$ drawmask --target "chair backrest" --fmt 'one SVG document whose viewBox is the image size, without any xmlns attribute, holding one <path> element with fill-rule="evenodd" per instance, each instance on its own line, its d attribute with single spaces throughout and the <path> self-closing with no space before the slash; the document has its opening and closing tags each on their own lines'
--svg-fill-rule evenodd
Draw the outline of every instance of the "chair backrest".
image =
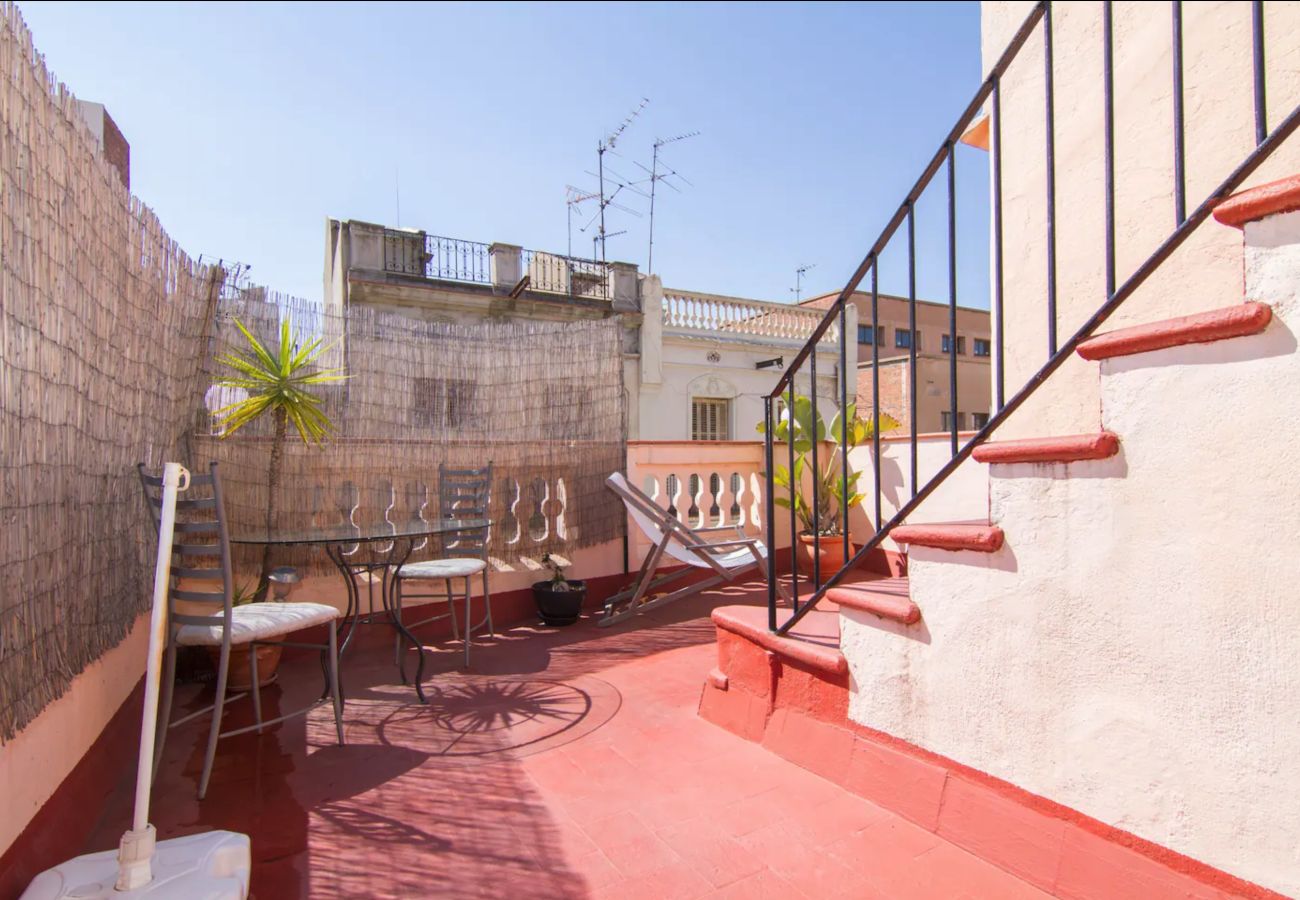
<svg viewBox="0 0 1300 900">
<path fill-rule="evenodd" d="M 232 607 L 233 581 L 229 539 L 217 466 L 214 461 L 207 475 L 191 475 L 186 495 L 177 499 L 173 543 L 173 556 L 168 597 L 169 621 L 174 624 L 212 624 L 212 615 L 222 614 L 228 635 Z M 147 474 L 141 462 L 137 467 L 144 495 L 157 534 L 161 522 L 162 477 Z M 176 610 L 177 600 L 207 608 L 204 614 L 183 613 Z"/>
<path fill-rule="evenodd" d="M 693 531 L 662 509 L 644 492 L 630 484 L 622 473 L 616 472 L 606 478 L 606 483 L 623 501 L 632 519 L 653 544 L 657 545 L 664 541 L 665 534 L 671 534 L 673 538 L 665 547 L 666 553 L 681 562 L 697 567 L 702 564 L 702 557 L 685 545 L 703 542 Z"/>
<path fill-rule="evenodd" d="M 485 467 L 474 469 L 452 469 L 441 463 L 439 469 L 439 518 L 455 520 L 489 519 L 493 465 L 490 461 Z M 444 553 L 462 557 L 486 559 L 489 527 L 484 526 L 456 532 L 445 536 L 443 542 Z"/>
</svg>

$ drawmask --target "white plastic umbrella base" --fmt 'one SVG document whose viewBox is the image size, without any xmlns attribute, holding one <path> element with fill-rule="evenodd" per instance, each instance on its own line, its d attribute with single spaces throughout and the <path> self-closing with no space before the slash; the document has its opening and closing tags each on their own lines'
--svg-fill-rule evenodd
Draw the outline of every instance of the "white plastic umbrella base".
<svg viewBox="0 0 1300 900">
<path fill-rule="evenodd" d="M 110 900 L 114 898 L 163 898 L 167 900 L 247 900 L 251 865 L 250 841 L 247 835 L 226 831 L 214 831 L 157 842 L 152 862 L 153 879 L 141 888 L 116 892 L 115 885 L 119 870 L 117 850 L 83 855 L 42 873 L 30 883 L 20 900 Z"/>
</svg>

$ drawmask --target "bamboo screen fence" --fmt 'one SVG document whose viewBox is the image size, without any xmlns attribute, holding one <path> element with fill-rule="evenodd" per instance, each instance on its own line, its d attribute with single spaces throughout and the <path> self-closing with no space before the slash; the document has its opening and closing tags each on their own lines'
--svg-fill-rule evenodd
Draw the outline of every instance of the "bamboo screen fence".
<svg viewBox="0 0 1300 900">
<path fill-rule="evenodd" d="M 270 347 L 278 346 L 279 317 L 287 314 L 301 340 L 322 335 L 330 349 L 321 357 L 322 365 L 345 369 L 346 381 L 316 389 L 337 431 L 323 446 L 307 446 L 290 427 L 278 493 L 278 527 L 292 529 L 353 523 L 364 531 L 438 516 L 438 467 L 473 468 L 493 464 L 489 554 L 499 567 L 519 568 L 523 560 L 535 561 L 544 553 L 600 544 L 623 535 L 625 517 L 617 498 L 605 488 L 603 479 L 626 464 L 620 325 L 614 320 L 565 323 L 532 321 L 431 323 L 353 306 L 346 314 L 324 313 L 319 306 L 272 296 L 267 300 L 223 301 L 219 308 L 215 355 L 246 345 L 233 322 L 237 318 Z M 194 457 L 197 464 L 219 461 L 233 531 L 264 524 L 272 428 L 265 420 L 222 439 L 212 418 L 206 416 L 195 428 Z M 321 551 L 309 548 L 278 551 L 277 562 L 320 572 L 334 571 Z M 219 386 L 206 398 L 209 409 L 239 398 Z M 417 548 L 412 560 L 440 552 L 436 543 Z M 236 554 L 251 577 L 253 552 Z"/>
<path fill-rule="evenodd" d="M 280 520 L 321 522 L 333 515 L 390 522 L 414 514 L 426 498 L 436 507 L 437 465 L 495 465 L 491 554 L 506 565 L 552 550 L 595 544 L 621 534 L 625 521 L 602 479 L 625 464 L 624 399 L 618 325 L 611 321 L 564 325 L 541 323 L 422 324 L 363 311 L 329 317 L 313 306 L 273 299 L 222 299 L 224 272 L 196 265 L 167 235 L 154 215 L 124 188 L 79 117 L 72 95 L 48 73 L 15 6 L 0 4 L 0 742 L 18 733 L 89 664 L 120 642 L 149 602 L 153 540 L 133 465 L 179 459 L 195 467 L 219 459 L 234 525 L 256 521 L 266 497 L 267 432 L 215 438 L 205 406 L 220 401 L 213 355 L 228 345 L 235 315 L 266 336 L 286 310 L 301 329 L 346 337 L 332 352 L 332 363 L 346 362 L 351 378 L 329 391 L 328 408 L 340 432 L 322 451 L 288 443 Z M 302 554 L 282 561 L 320 568 L 320 557 Z"/>
<path fill-rule="evenodd" d="M 124 189 L 115 171 L 102 161 L 67 89 L 49 75 L 15 7 L 0 6 L 0 535 L 0 740 L 11 737 L 64 690 L 77 673 L 122 639 L 149 599 L 149 543 L 138 483 L 130 477 L 133 464 L 176 456 L 192 412 L 199 374 L 192 361 L 201 355 L 205 315 L 221 272 L 198 269 L 167 235 L 154 215 Z"/>
</svg>

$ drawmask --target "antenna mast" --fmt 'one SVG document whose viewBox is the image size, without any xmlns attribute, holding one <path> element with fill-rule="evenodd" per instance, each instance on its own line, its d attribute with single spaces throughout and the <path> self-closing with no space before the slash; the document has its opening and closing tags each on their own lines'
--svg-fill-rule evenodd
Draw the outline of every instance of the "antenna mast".
<svg viewBox="0 0 1300 900">
<path fill-rule="evenodd" d="M 598 171 L 600 206 L 599 214 L 600 218 L 598 237 L 600 245 L 600 258 L 602 263 L 606 262 L 606 243 L 607 237 L 605 221 L 605 208 L 608 204 L 605 195 L 604 160 L 605 153 L 615 147 L 618 139 L 627 129 L 649 102 L 648 98 L 643 97 L 639 104 L 620 124 L 612 133 L 598 143 Z"/>
<path fill-rule="evenodd" d="M 796 303 L 800 302 L 802 287 L 802 279 L 807 272 L 816 266 L 816 264 L 808 264 L 800 266 L 796 270 L 796 286 L 789 290 L 796 294 Z"/>
<path fill-rule="evenodd" d="M 699 135 L 700 131 L 691 131 L 667 139 L 657 138 L 653 144 L 652 167 L 649 169 L 638 163 L 641 168 L 650 174 L 649 180 L 651 184 L 650 194 L 649 221 L 649 242 L 647 268 L 647 274 L 652 273 L 654 220 L 655 200 L 657 183 L 670 177 L 676 177 L 685 183 L 690 184 L 684 177 L 669 167 L 665 166 L 665 174 L 660 174 L 658 161 L 660 148 L 666 145 L 691 138 Z M 680 189 L 676 188 L 671 182 L 664 181 L 667 185 L 680 193 Z"/>
</svg>

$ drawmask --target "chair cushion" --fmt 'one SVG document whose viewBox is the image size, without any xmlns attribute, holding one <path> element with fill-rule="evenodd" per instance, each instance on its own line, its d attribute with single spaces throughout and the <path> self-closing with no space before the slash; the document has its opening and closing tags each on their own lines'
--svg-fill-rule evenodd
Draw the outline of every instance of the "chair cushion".
<svg viewBox="0 0 1300 900">
<path fill-rule="evenodd" d="M 232 608 L 231 644 L 240 644 L 255 640 L 266 640 L 330 621 L 342 614 L 332 606 L 314 603 L 292 603 L 262 602 L 242 605 Z M 222 615 L 212 616 L 215 625 L 186 624 L 178 629 L 176 640 L 180 645 L 220 646 L 222 642 Z"/>
<path fill-rule="evenodd" d="M 451 559 L 431 560 L 403 565 L 398 572 L 399 577 L 405 579 L 419 578 L 438 579 L 468 577 L 485 570 L 487 566 L 486 560 L 471 558 L 453 558 Z"/>
</svg>

